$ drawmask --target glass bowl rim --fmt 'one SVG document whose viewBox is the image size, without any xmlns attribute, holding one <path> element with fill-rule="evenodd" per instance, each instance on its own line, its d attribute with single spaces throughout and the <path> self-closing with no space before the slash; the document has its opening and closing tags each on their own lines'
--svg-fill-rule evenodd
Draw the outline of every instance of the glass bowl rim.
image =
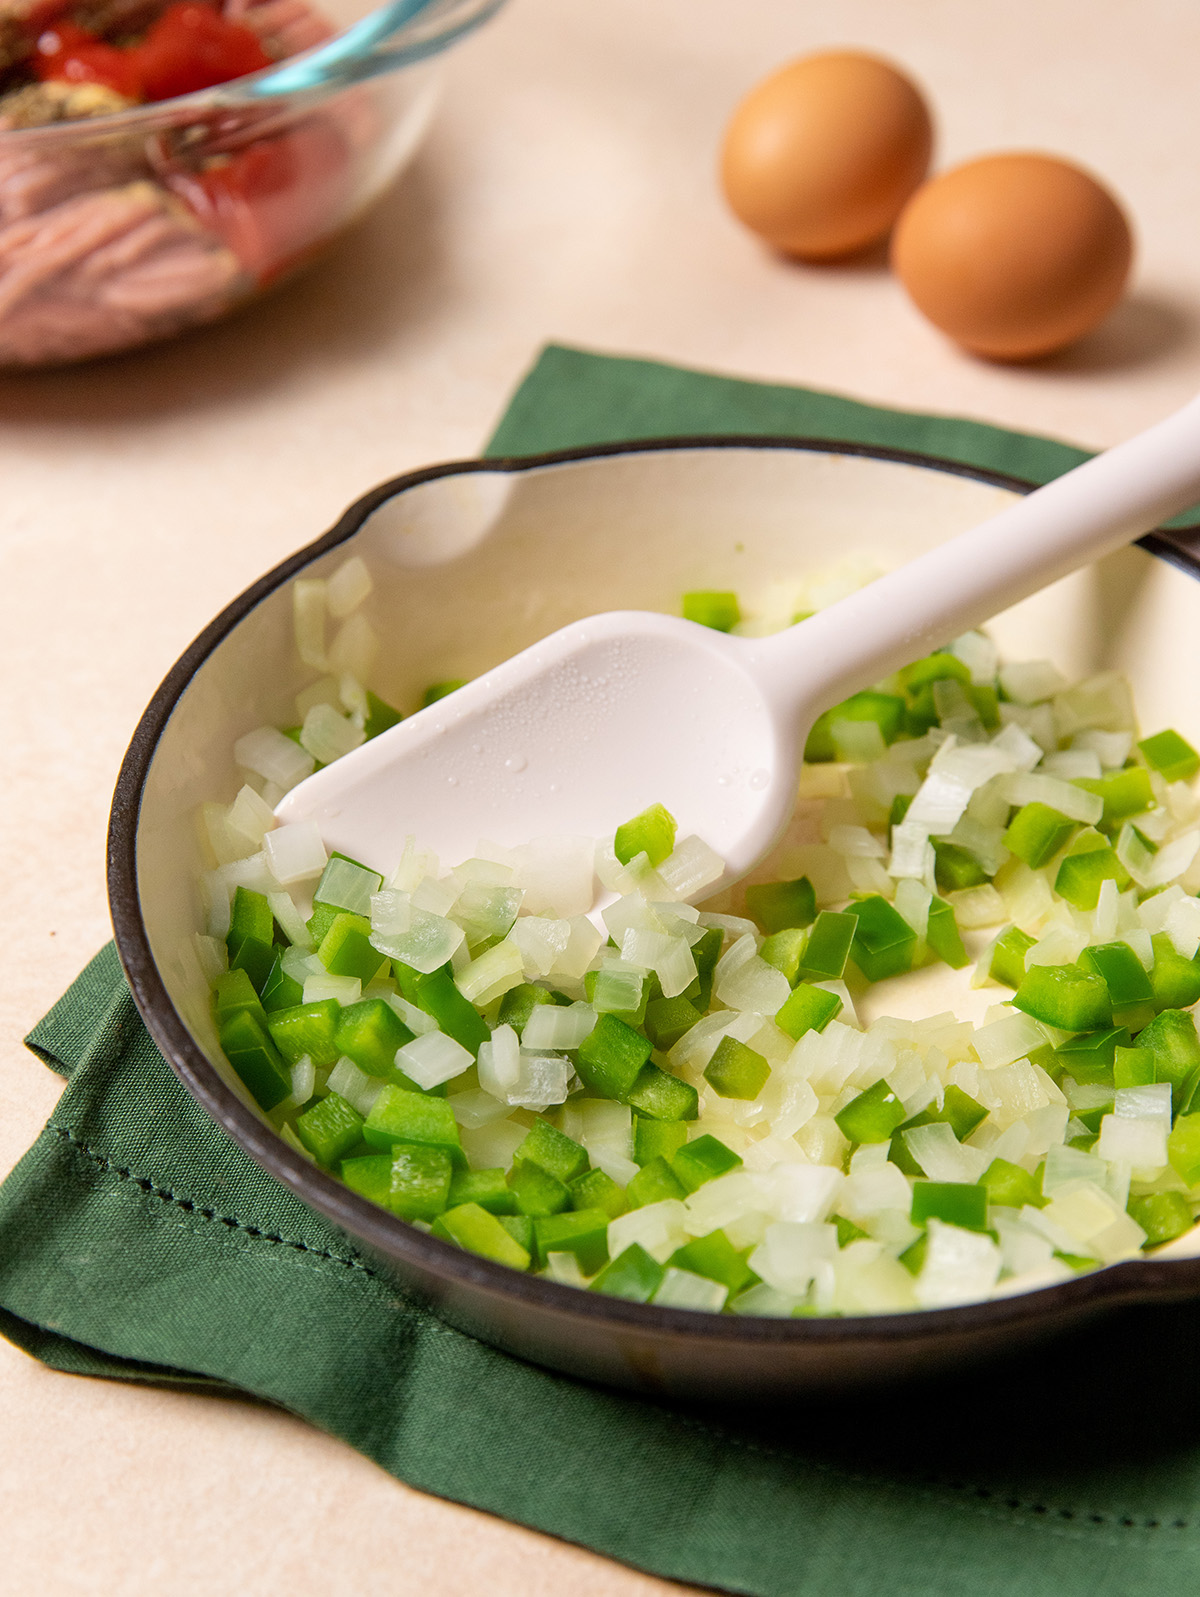
<svg viewBox="0 0 1200 1597">
<path fill-rule="evenodd" d="M 44 148 L 102 141 L 108 136 L 133 135 L 209 120 L 222 113 L 255 108 L 266 115 L 270 110 L 312 105 L 354 86 L 355 79 L 332 76 L 320 84 L 273 95 L 261 89 L 273 76 L 300 63 L 323 48 L 328 40 L 306 51 L 284 58 L 257 72 L 205 89 L 160 101 L 149 102 L 106 115 L 18 128 L 0 129 L 0 150 L 22 143 Z M 507 0 L 441 0 L 391 37 L 386 45 L 387 72 L 396 71 L 430 60 L 484 23 L 501 8 Z"/>
</svg>

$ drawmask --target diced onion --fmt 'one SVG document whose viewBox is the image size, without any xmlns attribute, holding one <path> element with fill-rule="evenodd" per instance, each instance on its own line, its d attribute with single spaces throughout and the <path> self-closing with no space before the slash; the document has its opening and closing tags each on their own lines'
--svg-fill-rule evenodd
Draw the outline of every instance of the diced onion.
<svg viewBox="0 0 1200 1597">
<path fill-rule="evenodd" d="M 1010 775 L 1002 784 L 1002 792 L 1012 805 L 1019 806 L 1035 802 L 1044 804 L 1072 820 L 1091 826 L 1101 819 L 1103 812 L 1103 798 L 1058 778 L 1029 772 Z"/>
<path fill-rule="evenodd" d="M 297 650 L 302 662 L 315 670 L 324 670 L 327 664 L 325 646 L 326 585 L 323 579 L 297 578 L 292 585 L 294 631 Z"/>
<path fill-rule="evenodd" d="M 531 915 L 517 917 L 509 933 L 509 939 L 519 950 L 523 958 L 525 974 L 529 977 L 548 976 L 555 964 L 566 952 L 571 936 L 571 923 L 567 920 Z"/>
<path fill-rule="evenodd" d="M 367 566 L 360 556 L 354 555 L 344 561 L 327 581 L 326 598 L 329 613 L 336 619 L 344 619 L 364 601 L 372 591 L 373 583 Z"/>
<path fill-rule="evenodd" d="M 550 1004 L 539 1005 L 533 1009 L 522 1033 L 522 1047 L 534 1050 L 572 1050 L 577 1048 L 593 1030 L 596 1022 L 596 1012 L 588 1003 L 578 1002 L 566 1007 Z"/>
<path fill-rule="evenodd" d="M 360 978 L 336 975 L 323 971 L 310 974 L 304 982 L 303 1003 L 308 1004 L 334 999 L 343 1006 L 351 1006 L 361 999 L 361 983 Z"/>
<path fill-rule="evenodd" d="M 457 1123 L 462 1127 L 476 1129 L 507 1117 L 511 1111 L 507 1104 L 481 1089 L 474 1089 L 450 1095 L 447 1100 Z"/>
<path fill-rule="evenodd" d="M 709 846 L 696 836 L 689 836 L 678 841 L 673 852 L 658 868 L 658 874 L 677 899 L 690 899 L 720 880 L 724 873 L 724 862 Z"/>
<path fill-rule="evenodd" d="M 276 783 L 287 792 L 314 770 L 314 758 L 310 753 L 274 727 L 264 726 L 246 734 L 235 742 L 233 751 L 234 759 L 239 766 Z"/>
<path fill-rule="evenodd" d="M 331 1070 L 328 1080 L 329 1090 L 344 1098 L 364 1117 L 368 1115 L 384 1085 L 382 1081 L 365 1073 L 347 1057 L 342 1056 Z"/>
<path fill-rule="evenodd" d="M 324 764 L 331 764 L 363 743 L 364 731 L 327 704 L 318 704 L 311 708 L 305 718 L 300 735 L 301 747 L 316 760 Z"/>
<path fill-rule="evenodd" d="M 400 1070 L 427 1091 L 459 1076 L 474 1063 L 471 1053 L 451 1037 L 439 1031 L 417 1036 L 397 1050 L 395 1062 Z"/>
<path fill-rule="evenodd" d="M 728 1296 L 728 1289 L 725 1285 L 688 1271 L 673 1267 L 666 1270 L 662 1281 L 650 1300 L 657 1306 L 713 1312 L 720 1312 Z"/>
<path fill-rule="evenodd" d="M 262 841 L 269 868 L 277 881 L 284 886 L 311 879 L 320 875 L 328 863 L 328 857 L 316 821 L 308 820 L 290 823 L 267 833 Z"/>
<path fill-rule="evenodd" d="M 687 1241 L 685 1204 L 677 1200 L 668 1199 L 640 1207 L 612 1220 L 608 1227 L 607 1238 L 610 1257 L 615 1258 L 635 1242 L 660 1263 L 665 1264 L 672 1254 Z"/>
<path fill-rule="evenodd" d="M 339 628 L 328 651 L 329 664 L 337 672 L 350 674 L 361 681 L 369 680 L 379 648 L 379 639 L 371 625 L 361 613 L 354 613 Z"/>
<path fill-rule="evenodd" d="M 371 944 L 389 958 L 396 959 L 425 975 L 445 965 L 465 943 L 465 935 L 461 927 L 444 917 L 427 913 L 411 903 L 409 926 L 403 933 L 388 934 L 372 931 Z M 520 955 L 514 950 L 517 974 L 511 986 L 520 980 Z"/>
</svg>

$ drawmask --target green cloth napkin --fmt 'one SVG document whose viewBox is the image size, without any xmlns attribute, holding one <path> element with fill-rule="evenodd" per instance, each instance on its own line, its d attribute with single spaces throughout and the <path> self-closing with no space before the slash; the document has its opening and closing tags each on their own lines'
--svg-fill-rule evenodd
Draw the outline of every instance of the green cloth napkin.
<svg viewBox="0 0 1200 1597">
<path fill-rule="evenodd" d="M 260 1170 L 210 1122 L 165 1065 L 137 1016 L 111 946 L 100 953 L 27 1041 L 68 1083 L 51 1121 L 0 1191 L 0 1330 L 46 1364 L 73 1373 L 250 1392 L 307 1418 L 415 1486 L 571 1540 L 658 1574 L 759 1597 L 1189 1597 L 1200 1587 L 1200 1308 L 1133 1309 L 1022 1361 L 910 1390 L 759 1414 L 667 1405 L 603 1391 L 522 1364 L 446 1327 L 402 1296 L 347 1239 Z M 803 433 L 887 442 L 1045 479 L 1082 457 L 1070 447 L 964 421 L 886 411 L 831 397 L 552 347 L 520 388 L 490 447 L 498 454 L 673 432 Z"/>
</svg>

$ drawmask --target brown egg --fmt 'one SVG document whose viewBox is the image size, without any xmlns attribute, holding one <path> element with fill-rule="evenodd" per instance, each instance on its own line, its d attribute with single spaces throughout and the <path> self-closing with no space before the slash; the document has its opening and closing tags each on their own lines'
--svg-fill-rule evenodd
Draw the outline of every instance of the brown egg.
<svg viewBox="0 0 1200 1597">
<path fill-rule="evenodd" d="M 935 177 L 914 194 L 899 220 L 892 240 L 891 264 L 918 308 L 939 328 L 972 353 L 1002 361 L 1031 359 L 1064 347 L 1099 323 L 1118 301 L 1128 277 L 1133 249 L 1131 228 L 1117 200 L 1091 176 L 1066 161 L 1042 154 L 1019 153 L 985 156 Z"/>
<path fill-rule="evenodd" d="M 847 254 L 884 237 L 928 169 L 933 137 L 931 117 L 918 88 L 895 67 L 871 55 L 836 51 L 796 60 L 759 84 L 739 105 L 726 131 L 721 160 L 721 180 L 728 203 L 740 220 L 778 250 L 801 258 L 824 259 Z"/>
</svg>

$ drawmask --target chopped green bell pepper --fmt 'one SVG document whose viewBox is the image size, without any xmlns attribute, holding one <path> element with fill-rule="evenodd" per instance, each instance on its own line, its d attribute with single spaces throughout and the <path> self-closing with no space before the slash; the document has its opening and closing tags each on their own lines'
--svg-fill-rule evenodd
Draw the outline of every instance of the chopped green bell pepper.
<svg viewBox="0 0 1200 1597">
<path fill-rule="evenodd" d="M 1138 746 L 1149 766 L 1161 773 L 1168 782 L 1191 779 L 1200 768 L 1200 754 L 1176 731 L 1169 729 L 1139 741 Z"/>
<path fill-rule="evenodd" d="M 857 930 L 857 916 L 845 912 L 821 911 L 816 918 L 800 963 L 800 973 L 811 981 L 828 981 L 841 979 Z"/>
<path fill-rule="evenodd" d="M 728 591 L 698 590 L 684 593 L 682 597 L 681 613 L 684 618 L 714 630 L 729 632 L 742 618 L 736 594 Z"/>
<path fill-rule="evenodd" d="M 340 912 L 334 919 L 317 949 L 317 955 L 331 974 L 358 978 L 366 986 L 387 963 L 386 957 L 370 944 L 370 922 L 365 918 L 349 912 Z"/>
<path fill-rule="evenodd" d="M 685 1191 L 690 1194 L 706 1183 L 740 1166 L 743 1160 L 718 1139 L 706 1133 L 686 1143 L 670 1158 L 671 1169 Z"/>
<path fill-rule="evenodd" d="M 351 1151 L 362 1140 L 363 1116 L 335 1091 L 330 1093 L 299 1115 L 296 1122 L 296 1131 L 302 1143 L 323 1166 L 330 1167 Z"/>
<path fill-rule="evenodd" d="M 363 1130 L 363 1138 L 370 1146 L 385 1149 L 394 1144 L 418 1144 L 440 1149 L 458 1168 L 466 1165 L 458 1129 L 451 1107 L 445 1099 L 388 1084 L 381 1089 L 367 1117 Z"/>
<path fill-rule="evenodd" d="M 532 1217 L 519 1213 L 514 1215 L 497 1215 L 496 1217 L 502 1227 L 525 1251 L 532 1258 L 534 1247 L 534 1222 Z"/>
<path fill-rule="evenodd" d="M 1105 980 L 1114 1008 L 1148 1002 L 1154 997 L 1150 978 L 1130 945 L 1124 942 L 1112 942 L 1085 948 L 1078 961 L 1082 967 L 1093 971 Z"/>
<path fill-rule="evenodd" d="M 998 936 L 992 947 L 988 974 L 992 979 L 1014 988 L 1018 988 L 1025 976 L 1025 955 L 1037 940 L 1014 925 L 1008 928 Z"/>
<path fill-rule="evenodd" d="M 723 945 L 724 933 L 720 927 L 706 928 L 701 938 L 691 946 L 692 957 L 697 969 L 697 976 L 684 992 L 682 996 L 695 1005 L 702 1015 L 706 1013 L 710 1005 L 715 967 L 720 957 Z"/>
<path fill-rule="evenodd" d="M 1125 1088 L 1153 1084 L 1155 1080 L 1155 1062 L 1153 1049 L 1139 1045 L 1131 1047 L 1119 1046 L 1114 1051 L 1113 1080 L 1115 1088 Z"/>
<path fill-rule="evenodd" d="M 607 1238 L 608 1215 L 598 1208 L 585 1208 L 534 1218 L 535 1259 L 539 1267 L 544 1267 L 551 1252 L 569 1252 L 574 1254 L 584 1275 L 591 1276 L 608 1261 Z"/>
<path fill-rule="evenodd" d="M 427 708 L 443 699 L 466 685 L 466 679 L 448 679 L 429 684 L 422 695 L 421 708 Z"/>
<path fill-rule="evenodd" d="M 1116 882 L 1119 892 L 1130 886 L 1131 879 L 1112 847 L 1100 832 L 1088 828 L 1075 838 L 1061 862 L 1055 880 L 1055 891 L 1077 909 L 1089 912 L 1096 908 L 1102 883 L 1110 879 Z"/>
<path fill-rule="evenodd" d="M 726 1286 L 731 1297 L 758 1282 L 759 1278 L 747 1263 L 746 1254 L 736 1250 L 723 1230 L 716 1230 L 679 1248 L 668 1261 L 670 1267 L 686 1270 Z"/>
<path fill-rule="evenodd" d="M 587 1170 L 589 1162 L 587 1149 L 539 1117 L 516 1150 L 514 1159 L 527 1161 L 539 1167 L 565 1185 Z"/>
<path fill-rule="evenodd" d="M 952 907 L 947 901 L 935 896 L 930 902 L 926 934 L 926 942 L 933 953 L 953 969 L 962 969 L 969 961 Z"/>
<path fill-rule="evenodd" d="M 303 1001 L 303 986 L 283 969 L 283 951 L 276 955 L 262 991 L 262 1007 L 265 1012 L 270 1013 L 300 1005 Z"/>
<path fill-rule="evenodd" d="M 435 1218 L 431 1229 L 433 1235 L 457 1246 L 518 1270 L 528 1270 L 531 1263 L 531 1253 L 517 1241 L 501 1221 L 477 1203 L 468 1201 L 452 1206 Z"/>
<path fill-rule="evenodd" d="M 1044 803 L 1032 802 L 1024 805 L 1012 819 L 1002 839 L 1004 846 L 1013 854 L 1035 869 L 1044 865 L 1066 844 L 1078 824 Z"/>
<path fill-rule="evenodd" d="M 705 1079 L 721 1097 L 749 1101 L 757 1098 L 770 1076 L 770 1067 L 764 1056 L 736 1038 L 727 1034 L 722 1036 L 703 1073 Z"/>
<path fill-rule="evenodd" d="M 764 961 L 785 975 L 790 985 L 794 986 L 798 980 L 802 958 L 808 939 L 808 933 L 802 928 L 788 928 L 768 935 L 758 953 Z"/>
<path fill-rule="evenodd" d="M 1137 1037 L 1137 1047 L 1150 1049 L 1154 1054 L 1156 1082 L 1171 1082 L 1176 1107 L 1180 1107 L 1184 1085 L 1200 1063 L 1200 1041 L 1192 1013 L 1177 1009 L 1165 1009 Z"/>
<path fill-rule="evenodd" d="M 911 1217 L 913 1224 L 923 1225 L 933 1218 L 970 1230 L 985 1232 L 987 1228 L 988 1191 L 985 1185 L 928 1181 L 918 1179 L 914 1184 Z"/>
<path fill-rule="evenodd" d="M 238 1009 L 226 1020 L 219 1030 L 220 1044 L 234 1070 L 262 1109 L 270 1110 L 292 1094 L 290 1073 L 261 1020 L 249 1009 Z"/>
<path fill-rule="evenodd" d="M 649 1302 L 662 1282 L 666 1271 L 639 1244 L 633 1243 L 614 1260 L 604 1267 L 589 1285 L 590 1290 L 638 1302 Z"/>
<path fill-rule="evenodd" d="M 464 997 L 455 984 L 449 962 L 429 973 L 420 973 L 396 959 L 393 967 L 402 996 L 437 1020 L 439 1028 L 476 1057 L 481 1043 L 490 1039 L 490 1029 L 473 1005 Z"/>
<path fill-rule="evenodd" d="M 393 1148 L 390 1184 L 387 1202 L 390 1209 L 404 1219 L 432 1221 L 447 1208 L 453 1169 L 450 1156 L 441 1148 L 425 1145 L 398 1143 Z"/>
<path fill-rule="evenodd" d="M 628 1210 L 624 1190 L 605 1172 L 599 1169 L 591 1169 L 570 1183 L 569 1190 L 572 1207 L 576 1209 L 599 1208 L 610 1218 L 615 1218 Z"/>
<path fill-rule="evenodd" d="M 1128 1031 L 1122 1027 L 1112 1027 L 1083 1033 L 1068 1039 L 1056 1048 L 1056 1058 L 1061 1070 L 1069 1074 L 1079 1083 L 1112 1084 L 1116 1047 L 1127 1048 L 1131 1039 Z"/>
<path fill-rule="evenodd" d="M 980 1183 L 985 1190 L 988 1204 L 1018 1208 L 1025 1206 L 1043 1207 L 1047 1201 L 1042 1195 L 1039 1181 L 1021 1166 L 1004 1159 L 994 1159 L 984 1172 Z"/>
<path fill-rule="evenodd" d="M 847 1103 L 833 1118 L 846 1138 L 852 1143 L 869 1144 L 888 1142 L 905 1120 L 905 1108 L 885 1081 L 881 1080 Z"/>
<path fill-rule="evenodd" d="M 582 1042 L 577 1053 L 577 1071 L 586 1085 L 602 1096 L 626 1102 L 653 1049 L 650 1041 L 613 1014 L 600 1014 L 592 1031 Z"/>
<path fill-rule="evenodd" d="M 240 1011 L 247 1011 L 253 1014 L 262 1024 L 266 1026 L 266 1014 L 258 994 L 246 971 L 241 968 L 220 973 L 214 985 L 213 1004 L 214 1018 L 219 1030 L 232 1016 Z"/>
<path fill-rule="evenodd" d="M 1128 1214 L 1146 1233 L 1146 1246 L 1155 1246 L 1169 1241 L 1191 1229 L 1193 1222 L 1191 1206 L 1180 1193 L 1172 1191 L 1131 1198 L 1128 1204 Z"/>
<path fill-rule="evenodd" d="M 312 914 L 306 924 L 313 947 L 318 948 L 335 920 L 342 911 L 335 906 L 327 904 L 315 904 Z"/>
<path fill-rule="evenodd" d="M 1099 778 L 1076 778 L 1073 785 L 1101 797 L 1104 807 L 1099 826 L 1104 827 L 1116 827 L 1128 817 L 1142 813 L 1154 804 L 1154 795 L 1148 772 L 1144 768 L 1134 766 L 1111 772 Z"/>
<path fill-rule="evenodd" d="M 745 892 L 747 912 L 768 935 L 788 929 L 802 929 L 812 924 L 817 914 L 816 894 L 811 882 L 806 876 L 790 881 L 779 881 L 748 886 Z"/>
<path fill-rule="evenodd" d="M 368 999 L 344 1008 L 338 1018 L 335 1037 L 337 1052 L 348 1057 L 366 1073 L 378 1077 L 386 1077 L 396 1069 L 395 1057 L 398 1049 L 413 1040 L 413 1033 L 388 1002 L 382 999 Z"/>
<path fill-rule="evenodd" d="M 529 983 L 521 983 L 507 991 L 503 996 L 498 1014 L 498 1024 L 511 1026 L 518 1034 L 522 1032 L 534 1009 L 554 1001 L 548 989 Z"/>
<path fill-rule="evenodd" d="M 634 1115 L 634 1161 L 641 1166 L 660 1156 L 669 1159 L 687 1140 L 687 1124 L 682 1121 L 659 1121 L 639 1115 Z"/>
<path fill-rule="evenodd" d="M 957 680 L 965 684 L 971 682 L 971 673 L 966 664 L 956 656 L 946 651 L 938 650 L 903 668 L 899 674 L 900 685 L 910 694 L 938 680 Z"/>
<path fill-rule="evenodd" d="M 508 1174 L 508 1183 L 520 1214 L 534 1218 L 561 1212 L 571 1206 L 571 1195 L 566 1185 L 539 1166 L 523 1160 L 517 1160 Z"/>
<path fill-rule="evenodd" d="M 666 1158 L 660 1155 L 653 1158 L 643 1165 L 625 1188 L 625 1200 L 628 1209 L 632 1210 L 654 1203 L 670 1199 L 681 1199 L 686 1195 L 685 1190 Z"/>
<path fill-rule="evenodd" d="M 274 1012 L 268 1019 L 267 1025 L 273 1041 L 285 1059 L 293 1064 L 306 1054 L 317 1068 L 325 1068 L 336 1063 L 341 1051 L 337 1045 L 336 1034 L 341 1009 L 335 1000 L 329 999 Z"/>
<path fill-rule="evenodd" d="M 276 958 L 276 951 L 273 944 L 274 921 L 266 896 L 240 886 L 235 891 L 231 914 L 230 928 L 226 938 L 229 968 L 245 970 L 256 990 L 261 993 L 269 977 Z"/>
<path fill-rule="evenodd" d="M 869 1233 L 858 1225 L 841 1215 L 834 1215 L 833 1220 L 836 1229 L 837 1245 L 839 1249 L 846 1247 L 853 1241 L 869 1238 Z"/>
<path fill-rule="evenodd" d="M 664 1121 L 694 1121 L 698 1114 L 698 1092 L 690 1083 L 668 1073 L 652 1063 L 647 1063 L 642 1068 L 624 1100 L 641 1115 Z"/>
<path fill-rule="evenodd" d="M 850 952 L 850 956 L 868 981 L 877 981 L 911 970 L 917 943 L 917 933 L 889 902 L 880 895 L 869 895 L 849 904 L 846 913 L 855 917 L 857 924 Z"/>
<path fill-rule="evenodd" d="M 836 994 L 802 981 L 796 985 L 775 1016 L 775 1024 L 796 1041 L 809 1030 L 821 1031 L 844 1008 L 841 998 Z"/>
<path fill-rule="evenodd" d="M 1161 932 L 1152 938 L 1154 963 L 1148 977 L 1152 992 L 1151 1001 L 1156 1010 L 1190 1008 L 1200 1000 L 1200 964 L 1179 954 L 1168 936 Z"/>
<path fill-rule="evenodd" d="M 477 1205 L 495 1215 L 512 1214 L 516 1208 L 516 1201 L 507 1183 L 507 1173 L 502 1167 L 477 1170 L 455 1170 L 452 1177 L 449 1195 L 449 1208 L 469 1203 Z"/>
<path fill-rule="evenodd" d="M 936 885 L 943 891 L 957 891 L 985 884 L 991 879 L 976 856 L 958 844 L 934 840 Z"/>
<path fill-rule="evenodd" d="M 343 1159 L 339 1168 L 341 1179 L 354 1192 L 383 1207 L 387 1207 L 390 1193 L 392 1162 L 392 1155 L 382 1153 Z"/>
<path fill-rule="evenodd" d="M 809 733 L 804 750 L 804 760 L 809 763 L 827 763 L 837 758 L 832 732 L 837 722 L 875 722 L 886 744 L 893 743 L 905 727 L 906 704 L 903 698 L 870 689 L 852 696 L 818 716 Z"/>
<path fill-rule="evenodd" d="M 665 1053 L 702 1018 L 700 1010 L 682 995 L 671 998 L 660 998 L 646 1005 L 644 1024 L 646 1033 L 655 1047 Z"/>
<path fill-rule="evenodd" d="M 1190 1188 L 1200 1184 L 1200 1113 L 1183 1113 L 1176 1120 L 1168 1137 L 1168 1156 L 1171 1166 Z"/>
<path fill-rule="evenodd" d="M 370 740 L 399 723 L 403 718 L 402 714 L 380 698 L 372 690 L 366 689 L 367 713 L 364 723 L 364 732 L 366 740 Z"/>
<path fill-rule="evenodd" d="M 664 806 L 656 803 L 617 828 L 614 841 L 614 852 L 621 863 L 627 865 L 640 854 L 645 853 L 652 867 L 659 866 L 674 850 L 677 827 L 676 820 Z"/>
<path fill-rule="evenodd" d="M 1058 966 L 1036 965 L 1025 971 L 1012 1000 L 1013 1005 L 1046 1024 L 1071 1032 L 1091 1031 L 1110 1027 L 1112 1019 L 1112 1008 L 1107 985 L 1101 977 L 1074 963 Z"/>
</svg>

